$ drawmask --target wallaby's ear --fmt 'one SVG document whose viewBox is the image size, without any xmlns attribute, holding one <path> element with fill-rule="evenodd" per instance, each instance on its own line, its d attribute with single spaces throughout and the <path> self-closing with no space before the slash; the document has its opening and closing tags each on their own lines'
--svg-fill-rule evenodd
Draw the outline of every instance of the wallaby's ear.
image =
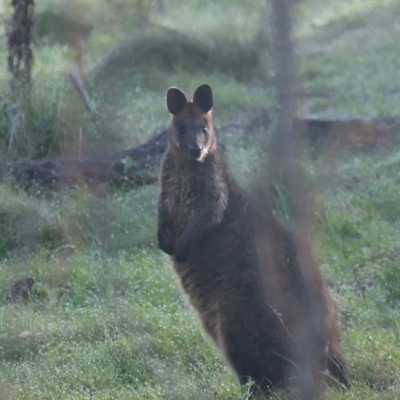
<svg viewBox="0 0 400 400">
<path fill-rule="evenodd" d="M 170 113 L 174 115 L 178 115 L 180 113 L 187 103 L 187 100 L 185 95 L 180 89 L 173 87 L 172 87 L 167 91 L 166 98 L 166 102 L 167 108 Z"/>
<path fill-rule="evenodd" d="M 213 95 L 212 90 L 210 86 L 206 84 L 203 84 L 197 88 L 194 94 L 193 101 L 194 104 L 198 107 L 205 113 L 209 112 L 213 107 Z"/>
</svg>

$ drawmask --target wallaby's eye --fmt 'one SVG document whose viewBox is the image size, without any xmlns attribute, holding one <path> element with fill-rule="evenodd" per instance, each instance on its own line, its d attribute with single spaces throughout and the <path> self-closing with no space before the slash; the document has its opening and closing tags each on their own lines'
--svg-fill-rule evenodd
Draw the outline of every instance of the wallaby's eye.
<svg viewBox="0 0 400 400">
<path fill-rule="evenodd" d="M 201 129 L 201 132 L 204 134 L 208 133 L 207 132 L 207 128 L 204 124 Z"/>
<path fill-rule="evenodd" d="M 186 130 L 182 127 L 179 127 L 178 130 L 179 135 L 182 135 L 180 136 L 184 135 L 185 131 Z"/>
</svg>

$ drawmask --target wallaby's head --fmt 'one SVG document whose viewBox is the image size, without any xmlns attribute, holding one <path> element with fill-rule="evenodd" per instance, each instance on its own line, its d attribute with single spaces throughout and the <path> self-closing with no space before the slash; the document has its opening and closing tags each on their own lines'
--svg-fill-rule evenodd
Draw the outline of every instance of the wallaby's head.
<svg viewBox="0 0 400 400">
<path fill-rule="evenodd" d="M 210 152 L 216 149 L 216 139 L 212 119 L 213 96 L 211 87 L 205 84 L 197 87 L 192 101 L 188 101 L 184 93 L 177 88 L 171 88 L 167 91 L 166 100 L 167 107 L 172 116 L 172 126 L 170 136 L 170 145 L 181 155 L 187 159 L 195 161 L 203 161 Z"/>
</svg>

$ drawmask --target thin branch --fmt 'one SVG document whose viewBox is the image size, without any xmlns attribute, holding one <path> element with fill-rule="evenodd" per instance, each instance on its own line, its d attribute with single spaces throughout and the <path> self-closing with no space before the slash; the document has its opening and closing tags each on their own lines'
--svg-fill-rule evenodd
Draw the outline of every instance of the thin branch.
<svg viewBox="0 0 400 400">
<path fill-rule="evenodd" d="M 84 102 L 86 108 L 92 120 L 98 127 L 103 125 L 101 119 L 101 118 L 94 105 L 77 70 L 71 70 L 68 75 Z"/>
</svg>

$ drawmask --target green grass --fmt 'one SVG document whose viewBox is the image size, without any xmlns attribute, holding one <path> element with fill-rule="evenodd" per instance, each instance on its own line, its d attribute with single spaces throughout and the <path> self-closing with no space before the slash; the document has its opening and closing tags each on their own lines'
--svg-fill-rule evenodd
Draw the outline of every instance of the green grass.
<svg viewBox="0 0 400 400">
<path fill-rule="evenodd" d="M 299 24 L 298 31 L 301 54 L 303 59 L 301 71 L 305 87 L 327 91 L 329 98 L 312 100 L 306 104 L 306 109 L 313 113 L 324 113 L 324 115 L 357 115 L 372 116 L 392 114 L 397 115 L 399 97 L 398 84 L 395 76 L 400 67 L 400 60 L 395 51 L 396 41 L 400 28 L 396 22 L 400 15 L 399 3 L 395 0 L 380 1 L 374 0 L 365 1 L 337 1 L 334 7 L 321 7 L 310 1 L 310 10 L 305 10 L 304 21 Z M 320 8 L 319 12 L 315 13 L 314 7 Z"/>
<path fill-rule="evenodd" d="M 26 193 L 6 182 L 0 183 L 0 399 L 248 399 L 248 387 L 240 388 L 233 374 L 202 333 L 198 321 L 181 294 L 173 276 L 169 261 L 157 248 L 155 230 L 155 199 L 158 191 L 154 184 L 128 192 L 118 190 L 101 199 L 85 187 L 48 195 L 35 192 Z M 165 89 L 175 84 L 190 96 L 199 84 L 210 83 L 215 93 L 215 118 L 233 173 L 244 187 L 251 189 L 261 153 L 258 142 L 266 133 L 258 128 L 243 135 L 241 129 L 262 106 L 267 108 L 273 119 L 276 114 L 270 52 L 264 53 L 260 64 L 268 68 L 261 77 L 245 79 L 217 69 L 191 72 L 177 64 L 172 71 L 153 67 L 146 72 L 135 71 L 116 97 L 97 97 L 102 90 L 92 85 L 97 69 L 120 42 L 131 36 L 139 23 L 133 14 L 120 14 L 105 4 L 88 0 L 80 3 L 93 12 L 81 12 L 93 26 L 92 36 L 85 46 L 82 70 L 101 115 L 116 134 L 111 138 L 100 138 L 65 75 L 73 63 L 70 50 L 62 45 L 44 40 L 35 45 L 34 90 L 27 120 L 17 119 L 21 114 L 6 113 L 18 100 L 9 96 L 6 69 L 0 68 L 1 108 L 0 123 L 1 159 L 40 155 L 40 139 L 50 152 L 73 151 L 79 128 L 84 136 L 84 150 L 102 152 L 142 142 L 153 132 L 170 123 L 164 104 Z M 400 240 L 400 148 L 398 144 L 368 152 L 353 150 L 321 153 L 305 166 L 318 194 L 314 248 L 337 305 L 341 326 L 343 351 L 352 370 L 351 389 L 344 391 L 334 388 L 328 390 L 327 399 L 363 400 L 400 398 Z M 298 6 L 296 31 L 301 83 L 307 90 L 327 92 L 329 97 L 312 97 L 299 101 L 300 112 L 328 115 L 398 115 L 400 58 L 398 48 L 400 5 L 397 0 L 330 0 L 319 3 L 309 0 Z M 149 22 L 192 35 L 218 53 L 220 43 L 258 44 L 259 34 L 265 34 L 269 9 L 263 2 L 225 1 L 165 1 L 165 15 L 150 11 Z M 13 282 L 29 277 L 36 278 L 35 292 L 28 301 L 8 298 Z M 46 1 L 38 5 L 42 9 L 62 9 L 62 3 Z M 26 132 L 26 140 L 20 136 L 9 146 L 10 132 Z M 0 5 L 0 14 L 9 13 L 9 8 Z M 132 2 L 126 5 L 133 10 L 141 2 Z M 284 399 L 285 395 L 278 391 L 273 398 Z M 221 48 L 221 60 L 230 50 Z M 0 51 L 0 59 L 5 66 L 5 53 Z"/>
<path fill-rule="evenodd" d="M 152 250 L 137 250 L 130 255 L 126 254 L 103 261 L 95 254 L 76 255 L 62 261 L 41 255 L 26 263 L 25 268 L 44 282 L 49 293 L 49 302 L 27 305 L 15 303 L 3 308 L 1 313 L 3 322 L 0 335 L 0 345 L 3 362 L 1 370 L 3 378 L 13 381 L 13 389 L 19 397 L 34 392 L 41 397 L 85 399 L 91 393 L 97 398 L 117 398 L 122 393 L 131 398 L 185 398 L 180 391 L 194 394 L 201 388 L 211 387 L 222 395 L 227 387 L 239 393 L 234 380 L 202 337 L 193 316 L 187 308 L 177 292 L 171 273 L 166 267 L 162 255 Z M 57 293 L 61 285 L 67 282 L 70 286 L 74 295 L 58 298 Z M 50 273 L 52 269 L 58 270 L 56 274 Z"/>
</svg>

